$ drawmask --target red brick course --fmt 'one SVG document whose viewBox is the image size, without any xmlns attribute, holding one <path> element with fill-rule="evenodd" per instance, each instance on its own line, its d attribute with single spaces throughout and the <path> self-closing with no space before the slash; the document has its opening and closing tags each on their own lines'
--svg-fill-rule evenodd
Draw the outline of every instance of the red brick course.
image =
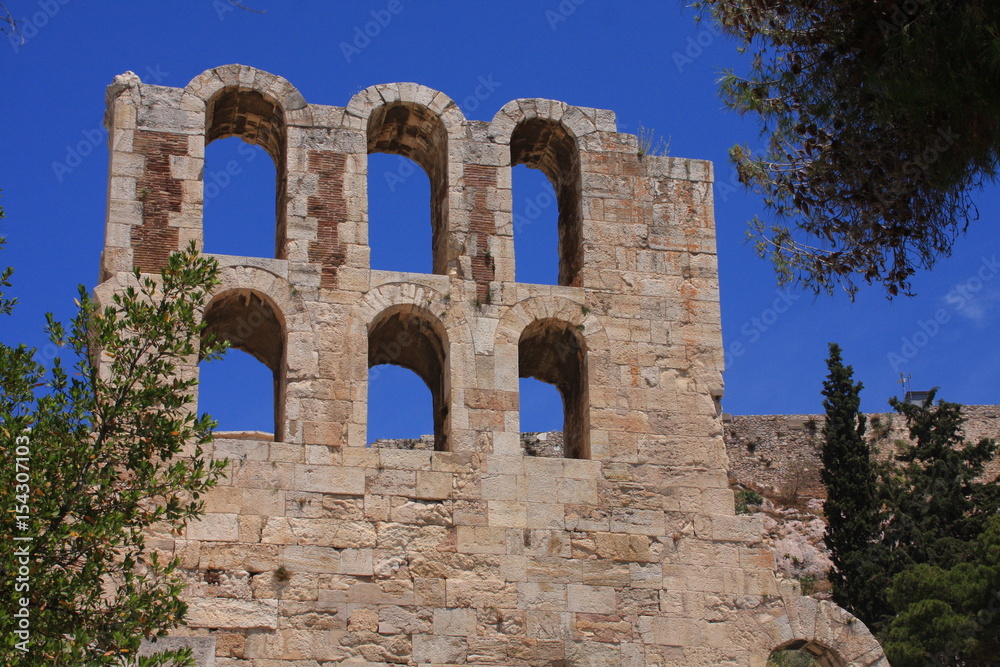
<svg viewBox="0 0 1000 667">
<path fill-rule="evenodd" d="M 345 245 L 339 242 L 338 227 L 341 220 L 345 220 L 347 215 L 347 200 L 344 193 L 344 182 L 346 159 L 344 154 L 325 151 L 310 151 L 309 156 L 309 171 L 319 176 L 317 193 L 308 198 L 308 215 L 317 219 L 318 225 L 317 240 L 309 243 L 309 261 L 321 264 L 321 286 L 325 288 L 335 288 L 338 268 L 345 262 Z"/>
<path fill-rule="evenodd" d="M 476 235 L 476 253 L 471 257 L 472 277 L 477 287 L 477 298 L 482 302 L 489 302 L 489 283 L 495 279 L 495 271 L 494 262 L 488 252 L 488 239 L 496 234 L 496 228 L 492 211 L 486 205 L 487 193 L 488 189 L 495 189 L 497 185 L 497 176 L 496 167 L 481 165 L 467 164 L 464 168 L 464 180 L 466 188 L 472 192 L 474 205 L 470 215 L 470 232 Z"/>
<path fill-rule="evenodd" d="M 169 212 L 181 212 L 182 188 L 181 180 L 173 178 L 171 174 L 171 156 L 185 156 L 188 150 L 187 135 L 177 133 L 136 130 L 134 141 L 134 152 L 144 155 L 146 162 L 143 176 L 136 180 L 137 198 L 142 204 L 142 225 L 131 230 L 131 241 L 134 252 L 134 265 L 146 272 L 157 272 L 164 267 L 170 254 L 178 250 L 178 228 L 169 226 Z"/>
</svg>

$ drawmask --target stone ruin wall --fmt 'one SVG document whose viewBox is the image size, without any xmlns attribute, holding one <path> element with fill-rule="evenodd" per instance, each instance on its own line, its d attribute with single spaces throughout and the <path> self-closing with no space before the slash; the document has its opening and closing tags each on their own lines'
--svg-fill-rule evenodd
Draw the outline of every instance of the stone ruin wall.
<svg viewBox="0 0 1000 667">
<path fill-rule="evenodd" d="M 732 482 L 808 498 L 825 498 L 825 489 L 820 477 L 823 415 L 755 415 L 737 416 L 723 415 L 723 432 L 729 463 L 729 474 Z M 868 438 L 877 448 L 879 460 L 888 460 L 897 440 L 909 441 L 903 418 L 894 412 L 869 414 Z M 1000 442 L 1000 405 L 969 405 L 964 407 L 966 439 L 970 441 L 991 438 Z M 521 440 L 526 455 L 555 458 L 562 456 L 562 434 L 559 430 L 540 433 L 522 433 Z M 421 441 L 404 439 L 377 441 L 381 447 L 433 449 L 433 439 L 426 435 Z M 983 478 L 993 479 L 1000 475 L 1000 455 L 984 469 Z M 874 417 L 884 428 L 877 428 L 870 422 Z"/>
<path fill-rule="evenodd" d="M 815 498 L 825 498 L 825 488 L 820 479 L 823 415 L 763 415 L 727 416 L 723 421 L 724 435 L 729 461 L 729 473 L 732 481 L 757 488 L 769 488 L 775 491 L 798 491 L 798 495 Z M 894 450 L 896 440 L 910 441 L 903 417 L 895 413 L 868 414 L 867 438 L 876 446 L 880 460 L 886 460 Z M 966 440 L 977 441 L 984 437 L 1000 440 L 1000 405 L 970 405 L 964 407 Z M 984 479 L 995 479 L 1000 473 L 1000 456 L 984 470 Z M 878 429 L 871 423 L 875 417 L 884 428 Z"/>
<path fill-rule="evenodd" d="M 636 137 L 616 132 L 614 113 L 547 100 L 512 100 L 489 122 L 467 120 L 447 95 L 410 82 L 372 86 L 341 107 L 307 103 L 289 81 L 236 64 L 204 72 L 182 89 L 144 84 L 129 72 L 108 88 L 109 202 L 99 301 L 128 286 L 133 267 L 155 274 L 171 252 L 201 240 L 205 143 L 232 135 L 263 147 L 277 164 L 275 257 L 218 256 L 222 281 L 203 315 L 209 331 L 259 359 L 275 376 L 274 434 L 220 434 L 211 455 L 230 459 L 227 478 L 206 497 L 207 515 L 180 535 L 154 534 L 147 543 L 167 555 L 178 555 L 188 583 L 189 623 L 170 640 L 196 647 L 200 664 L 227 667 L 329 667 L 334 665 L 651 666 L 763 666 L 772 649 L 805 647 L 825 665 L 886 665 L 881 649 L 865 627 L 835 605 L 800 596 L 797 586 L 776 580 L 758 518 L 735 515 L 720 415 L 722 356 L 710 162 L 639 154 Z M 376 151 L 413 158 L 430 176 L 433 275 L 378 271 L 369 267 L 366 156 Z M 543 170 L 555 186 L 559 207 L 559 286 L 515 283 L 510 171 L 516 163 Z M 408 367 L 426 381 L 433 397 L 433 449 L 367 446 L 368 369 L 385 362 Z M 519 429 L 518 377 L 535 377 L 560 388 L 567 423 L 560 458 L 525 456 Z"/>
</svg>

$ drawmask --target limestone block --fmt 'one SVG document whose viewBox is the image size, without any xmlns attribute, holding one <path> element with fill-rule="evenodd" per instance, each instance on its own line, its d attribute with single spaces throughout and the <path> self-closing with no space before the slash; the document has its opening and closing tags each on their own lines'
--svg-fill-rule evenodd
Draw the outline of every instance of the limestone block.
<svg viewBox="0 0 1000 667">
<path fill-rule="evenodd" d="M 526 504 L 521 502 L 513 501 L 501 501 L 488 501 L 487 505 L 490 524 L 499 527 L 524 528 L 527 526 L 526 513 Z"/>
<path fill-rule="evenodd" d="M 474 610 L 461 608 L 447 608 L 443 609 L 435 609 L 433 617 L 433 634 L 444 636 L 469 637 L 476 634 L 477 624 L 476 614 Z"/>
<path fill-rule="evenodd" d="M 434 525 L 449 526 L 453 525 L 452 510 L 451 504 L 428 500 L 418 500 L 395 497 L 390 499 L 390 521 L 397 523 L 420 525 Z"/>
<path fill-rule="evenodd" d="M 449 534 L 449 529 L 443 526 L 410 526 L 399 524 L 382 524 L 377 527 L 377 537 L 376 546 L 381 549 L 407 550 L 417 552 L 429 550 L 436 550 L 447 541 Z"/>
<path fill-rule="evenodd" d="M 651 545 L 650 538 L 642 535 L 633 535 L 613 533 L 597 533 L 595 539 L 597 556 L 612 560 L 630 562 L 655 562 Z"/>
<path fill-rule="evenodd" d="M 298 546 L 291 545 L 282 547 L 279 558 L 281 566 L 285 567 L 293 576 L 296 572 L 319 573 L 338 572 L 340 568 L 341 554 L 339 550 L 330 547 L 312 546 Z"/>
<path fill-rule="evenodd" d="M 111 175 L 116 176 L 135 178 L 139 178 L 145 173 L 145 158 L 141 155 L 129 152 L 125 152 L 123 148 L 120 148 L 113 153 L 111 164 Z"/>
<path fill-rule="evenodd" d="M 365 493 L 365 471 L 358 468 L 348 468 L 330 465 L 307 465 L 294 465 L 295 480 L 293 488 L 304 491 L 313 491 L 317 492 L 360 495 Z"/>
<path fill-rule="evenodd" d="M 400 449 L 383 449 L 380 453 L 382 463 L 386 468 L 402 470 L 424 470 L 429 471 L 431 468 L 431 459 L 432 453 L 427 451 L 404 450 Z"/>
<path fill-rule="evenodd" d="M 571 614 L 563 612 L 527 610 L 526 615 L 526 629 L 528 636 L 542 640 L 561 640 L 571 635 L 570 622 Z"/>
<path fill-rule="evenodd" d="M 665 518 L 663 512 L 649 509 L 613 508 L 611 519 L 611 531 L 654 536 L 665 536 Z"/>
<path fill-rule="evenodd" d="M 276 630 L 278 621 L 278 604 L 276 600 L 243 600 L 220 598 L 193 598 L 188 601 L 189 606 L 186 623 L 190 627 L 255 629 Z"/>
<path fill-rule="evenodd" d="M 187 539 L 220 542 L 233 542 L 239 540 L 239 534 L 237 518 L 237 514 L 233 513 L 215 514 L 204 514 L 201 519 L 189 523 L 185 532 Z"/>
<path fill-rule="evenodd" d="M 561 611 L 566 609 L 567 599 L 567 585 L 558 583 L 527 582 L 518 584 L 518 607 L 531 610 Z"/>
<path fill-rule="evenodd" d="M 191 648 L 195 667 L 216 667 L 216 636 L 202 637 L 173 636 L 159 638 L 155 641 L 143 640 L 138 652 L 138 656 L 148 656 L 164 650 L 174 650 L 182 648 Z"/>
<path fill-rule="evenodd" d="M 562 478 L 557 483 L 558 498 L 561 503 L 585 505 L 593 505 L 598 504 L 598 484 L 595 478 L 584 479 Z"/>
<path fill-rule="evenodd" d="M 114 200 L 131 201 L 136 201 L 136 176 L 111 176 L 109 197 Z"/>
<path fill-rule="evenodd" d="M 753 543 L 760 542 L 763 529 L 760 518 L 746 515 L 729 516 L 723 515 L 714 515 L 712 519 L 712 536 L 714 540 Z"/>
<path fill-rule="evenodd" d="M 433 613 L 429 611 L 423 611 L 415 612 L 399 606 L 388 606 L 379 608 L 378 617 L 378 632 L 385 635 L 396 634 L 426 634 L 433 631 Z"/>
<path fill-rule="evenodd" d="M 448 607 L 468 607 L 478 609 L 488 608 L 501 609 L 515 609 L 517 604 L 517 588 L 515 584 L 494 580 L 469 580 L 451 579 L 446 582 L 447 603 Z"/>
<path fill-rule="evenodd" d="M 366 471 L 366 493 L 372 495 L 388 495 L 415 496 L 416 488 L 416 470 L 395 470 L 382 468 L 374 471 L 370 470 Z"/>
<path fill-rule="evenodd" d="M 572 612 L 581 612 L 597 614 L 614 614 L 617 608 L 617 602 L 615 589 L 608 586 L 599 586 L 575 584 L 567 584 L 567 609 Z"/>
<path fill-rule="evenodd" d="M 468 651 L 467 641 L 463 638 L 442 635 L 413 635 L 413 659 L 421 663 L 444 664 L 464 664 Z"/>
<path fill-rule="evenodd" d="M 419 470 L 416 476 L 416 489 L 415 494 L 417 498 L 428 499 L 446 499 L 451 495 L 453 484 L 453 476 L 451 473 L 439 472 L 432 472 L 424 470 Z"/>
<path fill-rule="evenodd" d="M 567 528 L 567 523 L 565 513 L 565 507 L 563 504 L 549 503 L 538 503 L 530 502 L 525 504 L 525 528 L 534 529 L 563 530 Z"/>
</svg>

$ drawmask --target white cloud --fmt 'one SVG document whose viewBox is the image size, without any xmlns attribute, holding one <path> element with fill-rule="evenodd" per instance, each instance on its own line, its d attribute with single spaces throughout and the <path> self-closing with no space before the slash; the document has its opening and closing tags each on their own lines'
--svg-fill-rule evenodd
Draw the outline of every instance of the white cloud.
<svg viewBox="0 0 1000 667">
<path fill-rule="evenodd" d="M 976 324 L 984 324 L 989 321 L 1000 303 L 1000 286 L 991 286 L 990 288 L 974 293 L 966 292 L 961 307 L 957 308 L 957 313 Z"/>
</svg>

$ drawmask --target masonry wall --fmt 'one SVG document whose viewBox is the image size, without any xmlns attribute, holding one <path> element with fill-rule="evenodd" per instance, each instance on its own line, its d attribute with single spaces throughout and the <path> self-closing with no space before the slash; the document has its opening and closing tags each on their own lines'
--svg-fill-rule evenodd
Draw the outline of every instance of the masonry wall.
<svg viewBox="0 0 1000 667">
<path fill-rule="evenodd" d="M 825 489 L 820 479 L 823 415 L 749 415 L 732 417 L 724 420 L 724 435 L 729 461 L 730 476 L 735 481 L 756 487 L 769 487 L 778 491 L 795 491 L 806 497 L 825 497 Z M 903 417 L 894 413 L 868 414 L 867 439 L 875 446 L 880 461 L 888 459 L 896 449 L 896 441 L 910 442 Z M 991 405 L 977 406 L 964 406 L 966 440 L 977 441 L 985 437 L 1000 440 L 1000 406 Z M 984 470 L 984 478 L 993 479 L 1000 475 L 1000 456 Z"/>
<path fill-rule="evenodd" d="M 275 434 L 236 434 L 217 439 L 212 455 L 231 460 L 227 480 L 207 497 L 208 514 L 182 536 L 153 535 L 150 545 L 181 558 L 189 585 L 189 638 L 219 666 L 310 667 L 317 665 L 764 665 L 772 648 L 805 645 L 830 665 L 884 665 L 882 651 L 863 625 L 835 606 L 799 596 L 796 588 L 776 582 L 757 518 L 735 515 L 720 417 L 722 359 L 710 163 L 639 154 L 636 137 L 616 132 L 614 113 L 540 99 L 511 101 L 489 122 L 469 121 L 445 94 L 409 82 L 372 86 L 341 107 L 310 104 L 282 78 L 235 64 L 205 72 L 183 89 L 143 85 L 133 73 L 118 77 L 107 93 L 111 169 L 101 299 L 124 287 L 133 268 L 155 273 L 170 252 L 202 239 L 204 145 L 215 138 L 235 135 L 264 147 L 278 165 L 275 257 L 219 257 L 223 282 L 204 315 L 211 331 L 256 356 L 275 373 Z M 430 175 L 434 275 L 376 271 L 369 266 L 366 178 L 369 152 L 391 152 L 412 158 Z M 559 197 L 560 285 L 515 284 L 510 169 L 515 163 L 543 170 Z M 434 396 L 435 431 L 429 447 L 368 447 L 367 386 L 370 365 L 405 365 L 423 378 Z M 569 418 L 560 458 L 527 456 L 520 443 L 518 377 L 534 376 L 561 388 Z"/>
</svg>

